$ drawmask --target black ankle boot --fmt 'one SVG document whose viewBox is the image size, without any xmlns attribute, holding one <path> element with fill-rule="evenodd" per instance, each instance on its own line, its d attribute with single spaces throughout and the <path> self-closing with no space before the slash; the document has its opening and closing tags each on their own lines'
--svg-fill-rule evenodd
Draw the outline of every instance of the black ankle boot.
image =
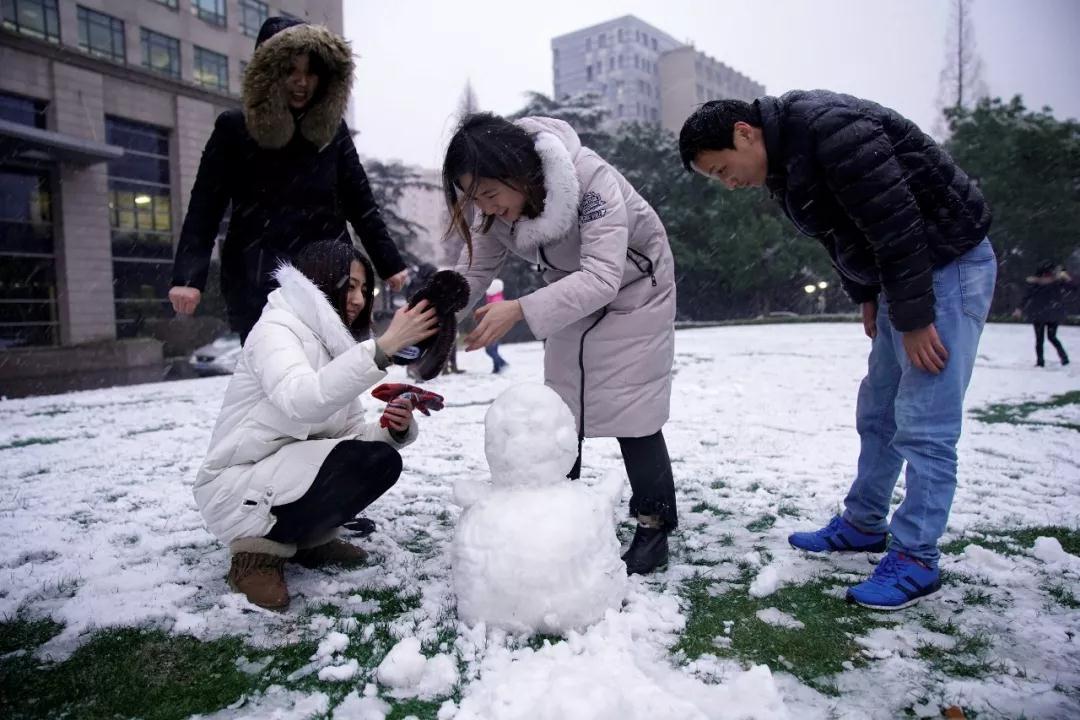
<svg viewBox="0 0 1080 720">
<path fill-rule="evenodd" d="M 622 557 L 627 567 L 627 574 L 648 574 L 668 562 L 668 531 L 662 528 L 649 527 L 639 524 L 629 547 Z"/>
</svg>

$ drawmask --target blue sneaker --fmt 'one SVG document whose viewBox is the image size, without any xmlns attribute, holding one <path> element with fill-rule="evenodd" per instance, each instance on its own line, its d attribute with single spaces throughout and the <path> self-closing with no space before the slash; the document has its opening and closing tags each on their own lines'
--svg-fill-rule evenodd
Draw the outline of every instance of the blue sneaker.
<svg viewBox="0 0 1080 720">
<path fill-rule="evenodd" d="M 838 515 L 834 517 L 826 527 L 812 532 L 797 532 L 790 535 L 788 541 L 795 548 L 810 552 L 884 552 L 887 548 L 887 533 L 866 533 L 860 530 Z"/>
<path fill-rule="evenodd" d="M 892 549 L 878 565 L 869 579 L 849 589 L 846 594 L 847 602 L 873 609 L 884 610 L 896 610 L 913 605 L 923 598 L 937 592 L 941 587 L 940 572 L 937 567 L 930 568 L 911 557 Z"/>
</svg>

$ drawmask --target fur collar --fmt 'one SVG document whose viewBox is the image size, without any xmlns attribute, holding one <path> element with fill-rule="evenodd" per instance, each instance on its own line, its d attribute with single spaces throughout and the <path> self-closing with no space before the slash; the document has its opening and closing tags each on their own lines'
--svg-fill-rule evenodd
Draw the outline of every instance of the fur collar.
<svg viewBox="0 0 1080 720">
<path fill-rule="evenodd" d="M 297 125 L 288 105 L 283 79 L 289 70 L 293 56 L 301 52 L 315 53 L 323 60 L 329 71 L 322 97 L 307 110 L 298 124 L 301 135 L 321 150 L 332 141 L 337 132 L 347 105 L 353 79 L 354 63 L 348 42 L 325 27 L 303 24 L 287 28 L 271 37 L 256 49 L 244 75 L 242 87 L 243 110 L 247 131 L 261 148 L 280 149 L 291 140 Z"/>
<path fill-rule="evenodd" d="M 541 159 L 546 193 L 543 213 L 534 218 L 520 218 L 514 226 L 514 235 L 518 245 L 529 251 L 562 239 L 573 229 L 578 217 L 577 209 L 580 201 L 580 187 L 572 157 L 565 143 L 553 132 L 542 130 L 534 134 L 534 146 Z M 529 131 L 530 126 L 519 122 Z"/>
<path fill-rule="evenodd" d="M 357 343 L 324 293 L 317 288 L 312 281 L 290 264 L 283 264 L 275 271 L 274 276 L 280 287 L 272 292 L 268 300 L 268 307 L 276 307 L 294 316 L 315 334 L 327 348 L 332 358 L 337 357 L 356 345 Z"/>
</svg>

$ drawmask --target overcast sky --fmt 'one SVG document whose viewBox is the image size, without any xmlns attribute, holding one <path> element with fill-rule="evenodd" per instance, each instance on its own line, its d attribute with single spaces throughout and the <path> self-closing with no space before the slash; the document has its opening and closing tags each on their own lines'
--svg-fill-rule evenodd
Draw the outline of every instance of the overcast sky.
<svg viewBox="0 0 1080 720">
<path fill-rule="evenodd" d="M 950 5 L 946 0 L 655 0 L 546 0 L 542 2 L 469 0 L 345 0 L 345 31 L 358 57 L 351 123 L 361 133 L 355 138 L 361 155 L 437 168 L 453 127 L 454 113 L 467 78 L 473 83 L 481 108 L 505 114 L 521 108 L 526 90 L 553 93 L 550 38 L 630 13 L 677 39 L 685 41 L 765 85 L 769 95 L 792 89 L 819 87 L 861 95 L 895 108 L 931 132 L 934 126 Z M 1080 0 L 974 0 L 974 27 L 985 80 L 992 96 L 1022 94 L 1029 108 L 1051 105 L 1058 117 L 1080 117 Z"/>
</svg>

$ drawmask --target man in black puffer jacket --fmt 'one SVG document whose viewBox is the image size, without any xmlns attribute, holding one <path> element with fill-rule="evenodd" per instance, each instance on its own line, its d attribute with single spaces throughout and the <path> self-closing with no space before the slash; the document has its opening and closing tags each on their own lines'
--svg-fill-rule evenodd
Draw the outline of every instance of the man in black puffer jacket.
<svg viewBox="0 0 1080 720">
<path fill-rule="evenodd" d="M 862 307 L 864 330 L 872 340 L 868 373 L 860 388 L 856 415 L 861 447 L 856 478 L 845 501 L 845 512 L 819 531 L 795 533 L 788 539 L 795 548 L 816 552 L 889 551 L 870 579 L 848 590 L 848 601 L 879 609 L 903 608 L 940 589 L 937 542 L 945 529 L 956 484 L 956 446 L 960 435 L 963 401 L 996 281 L 996 259 L 987 237 L 992 215 L 978 188 L 941 147 L 900 114 L 870 101 L 822 90 L 790 92 L 780 97 L 761 97 L 753 103 L 731 100 L 706 102 L 683 124 L 679 148 L 685 167 L 734 188 L 767 186 L 796 228 L 824 244 L 850 298 Z M 891 494 L 905 459 L 907 495 L 888 523 Z"/>
</svg>

